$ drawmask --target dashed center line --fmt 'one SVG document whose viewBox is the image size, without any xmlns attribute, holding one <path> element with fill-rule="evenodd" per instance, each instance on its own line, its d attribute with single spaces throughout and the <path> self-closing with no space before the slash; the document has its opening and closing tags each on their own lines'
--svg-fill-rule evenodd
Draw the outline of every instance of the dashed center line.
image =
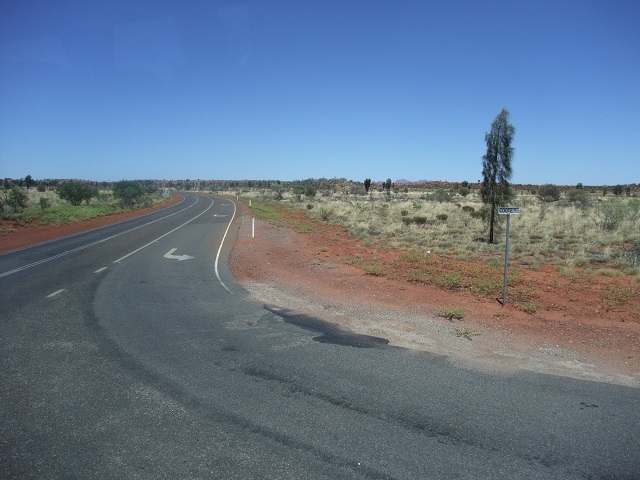
<svg viewBox="0 0 640 480">
<path fill-rule="evenodd" d="M 108 267 L 103 267 L 95 271 L 93 272 L 95 273 L 99 273 L 103 271 L 108 269 Z"/>
<path fill-rule="evenodd" d="M 63 292 L 67 290 L 65 289 L 60 289 L 48 295 L 47 294 L 47 298 L 51 298 L 58 295 Z"/>
</svg>

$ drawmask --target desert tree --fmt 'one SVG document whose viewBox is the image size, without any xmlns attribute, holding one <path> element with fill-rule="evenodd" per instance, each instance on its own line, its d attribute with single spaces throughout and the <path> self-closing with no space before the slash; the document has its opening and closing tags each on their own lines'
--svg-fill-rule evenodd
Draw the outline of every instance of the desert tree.
<svg viewBox="0 0 640 480">
<path fill-rule="evenodd" d="M 368 193 L 371 185 L 371 180 L 370 178 L 366 178 L 364 181 L 365 194 L 366 193 Z"/>
<path fill-rule="evenodd" d="M 24 178 L 25 185 L 28 191 L 32 186 L 34 186 L 36 182 L 33 179 L 31 175 L 26 175 L 25 180 Z"/>
<path fill-rule="evenodd" d="M 123 180 L 114 184 L 112 188 L 113 197 L 120 200 L 125 207 L 132 207 L 137 201 L 138 203 L 145 194 L 145 190 L 138 182 Z"/>
<path fill-rule="evenodd" d="M 488 208 L 489 234 L 488 243 L 494 243 L 494 228 L 497 206 L 508 199 L 510 195 L 510 186 L 509 181 L 512 174 L 511 164 L 514 153 L 514 149 L 511 145 L 515 132 L 515 127 L 509 123 L 509 111 L 504 107 L 492 123 L 490 132 L 485 134 L 485 140 L 487 147 L 487 153 L 482 157 L 483 171 L 483 181 L 481 190 L 482 200 Z"/>
<path fill-rule="evenodd" d="M 14 212 L 18 212 L 18 210 L 24 208 L 27 204 L 28 200 L 28 196 L 21 187 L 17 186 L 13 186 L 8 194 L 6 203 L 13 208 Z"/>
<path fill-rule="evenodd" d="M 621 185 L 617 184 L 619 185 L 615 185 L 612 189 L 613 194 L 616 196 L 621 196 L 624 192 L 625 186 Z"/>
<path fill-rule="evenodd" d="M 66 181 L 62 184 L 58 185 L 55 190 L 60 199 L 68 201 L 72 206 L 79 206 L 83 200 L 88 204 L 93 197 L 97 196 L 98 192 L 96 188 L 86 184 L 86 183 L 80 181 L 70 180 L 71 181 Z"/>
</svg>

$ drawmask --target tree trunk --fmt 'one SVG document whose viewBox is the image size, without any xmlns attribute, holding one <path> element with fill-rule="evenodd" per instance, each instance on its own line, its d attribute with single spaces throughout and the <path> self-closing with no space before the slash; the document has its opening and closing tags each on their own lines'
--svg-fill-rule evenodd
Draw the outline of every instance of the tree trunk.
<svg viewBox="0 0 640 480">
<path fill-rule="evenodd" d="M 494 230 L 495 208 L 495 199 L 493 199 L 491 205 L 490 222 L 489 243 L 492 244 L 494 243 Z"/>
</svg>

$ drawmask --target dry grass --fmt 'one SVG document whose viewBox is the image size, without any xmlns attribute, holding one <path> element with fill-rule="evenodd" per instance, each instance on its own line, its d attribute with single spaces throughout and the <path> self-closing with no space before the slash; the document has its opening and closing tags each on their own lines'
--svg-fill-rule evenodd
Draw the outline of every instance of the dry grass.
<svg viewBox="0 0 640 480">
<path fill-rule="evenodd" d="M 328 224 L 337 225 L 345 229 L 354 241 L 354 251 L 340 257 L 340 261 L 359 267 L 369 275 L 387 277 L 473 295 L 479 298 L 500 298 L 503 285 L 504 247 L 504 224 L 498 226 L 496 236 L 499 243 L 491 245 L 486 242 L 487 224 L 478 213 L 484 208 L 478 195 L 473 193 L 466 196 L 452 195 L 449 202 L 434 201 L 434 192 L 424 191 L 388 195 L 378 191 L 366 196 L 332 192 L 320 192 L 314 197 L 297 197 L 284 191 L 279 201 L 273 200 L 273 191 L 245 191 L 246 196 L 291 212 L 288 216 L 297 222 L 312 216 L 312 221 L 307 220 L 317 230 Z M 510 255 L 508 287 L 510 304 L 529 314 L 538 315 L 556 306 L 545 303 L 545 295 L 564 289 L 597 299 L 594 307 L 628 314 L 636 307 L 640 270 L 637 259 L 640 248 L 638 215 L 633 215 L 640 205 L 637 198 L 609 199 L 592 198 L 590 207 L 581 208 L 562 201 L 544 205 L 528 192 L 521 192 L 511 204 L 520 207 L 521 214 L 511 218 Z M 625 213 L 617 222 L 614 228 L 604 228 L 602 222 L 602 204 L 624 209 Z M 538 272 L 547 270 L 553 264 L 555 271 L 548 283 Z M 420 223 L 406 218 L 424 218 Z M 602 289 L 607 285 L 615 285 L 606 290 Z"/>
<path fill-rule="evenodd" d="M 404 250 L 417 247 L 442 255 L 452 255 L 462 258 L 474 258 L 486 256 L 502 256 L 504 252 L 505 216 L 498 216 L 497 244 L 486 244 L 487 224 L 479 215 L 483 207 L 479 195 L 475 191 L 464 197 L 452 192 L 450 202 L 434 201 L 435 191 L 413 191 L 388 195 L 384 192 L 374 191 L 367 195 L 356 195 L 321 191 L 314 197 L 298 197 L 289 192 L 282 192 L 281 204 L 302 211 L 315 218 L 345 227 L 352 235 L 370 241 L 370 245 L 383 243 L 387 247 Z M 565 274 L 577 267 L 606 267 L 630 273 L 625 246 L 639 238 L 640 198 L 605 198 L 593 196 L 589 207 L 583 208 L 571 204 L 564 200 L 552 203 L 541 202 L 529 192 L 519 192 L 511 205 L 520 207 L 521 215 L 512 216 L 510 234 L 510 256 L 533 268 L 549 263 L 566 267 Z M 273 199 L 273 192 L 269 190 L 247 191 L 242 195 L 259 199 Z M 606 217 L 610 211 L 624 211 L 613 228 L 604 228 Z"/>
<path fill-rule="evenodd" d="M 97 198 L 92 198 L 88 204 L 83 201 L 79 206 L 74 206 L 59 197 L 54 190 L 38 191 L 35 187 L 28 190 L 24 190 L 27 195 L 26 207 L 16 212 L 6 206 L 0 213 L 0 218 L 15 225 L 26 226 L 60 224 L 66 224 L 121 212 L 126 210 L 118 199 L 114 198 L 110 190 L 99 191 Z M 145 196 L 143 203 L 136 207 L 150 207 L 152 203 L 164 200 L 160 195 Z M 44 200 L 44 204 L 40 202 Z"/>
</svg>

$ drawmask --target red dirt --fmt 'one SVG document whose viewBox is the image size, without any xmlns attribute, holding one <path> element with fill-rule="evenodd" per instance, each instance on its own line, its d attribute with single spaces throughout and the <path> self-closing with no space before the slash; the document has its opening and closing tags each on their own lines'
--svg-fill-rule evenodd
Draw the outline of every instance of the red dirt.
<svg viewBox="0 0 640 480">
<path fill-rule="evenodd" d="M 482 333 L 472 341 L 460 341 L 451 348 L 463 350 L 467 357 L 462 363 L 478 366 L 473 356 L 487 360 L 500 352 L 499 364 L 507 357 L 517 357 L 529 366 L 514 367 L 640 385 L 640 307 L 638 282 L 628 275 L 614 277 L 578 273 L 574 279 L 561 276 L 551 265 L 536 271 L 514 266 L 522 278 L 508 298 L 522 301 L 520 308 L 509 302 L 504 308 L 495 297 L 501 297 L 501 287 L 497 294 L 480 297 L 467 290 L 450 290 L 406 280 L 411 267 L 400 252 L 381 244 L 366 247 L 361 240 L 349 236 L 345 229 L 310 219 L 303 213 L 286 213 L 283 219 L 276 221 L 256 220 L 256 239 L 251 239 L 249 209 L 243 205 L 241 219 L 243 223 L 230 265 L 236 279 L 247 287 L 251 293 L 267 302 L 295 302 L 297 308 L 341 324 L 353 330 L 388 337 L 393 344 L 450 354 L 440 346 L 448 343 L 455 329 L 471 328 Z M 471 274 L 488 265 L 434 256 L 429 265 L 439 275 L 453 263 Z M 629 289 L 636 294 L 621 306 L 604 308 L 602 290 Z M 370 258 L 383 267 L 384 276 L 372 275 L 350 264 L 355 257 L 364 263 Z M 463 307 L 465 314 L 463 321 L 450 321 L 437 317 L 438 308 Z M 431 335 L 431 345 L 414 340 L 415 335 Z M 436 325 L 447 332 L 445 337 L 426 331 Z M 540 366 L 548 356 L 557 363 L 553 369 Z M 535 304 L 538 308 L 533 314 L 523 311 L 522 304 Z M 394 316 L 390 312 L 404 312 Z"/>
<path fill-rule="evenodd" d="M 562 276 L 549 266 L 536 271 L 520 268 L 521 279 L 510 298 L 537 305 L 536 313 L 526 313 L 512 303 L 503 308 L 493 295 L 479 297 L 466 290 L 450 290 L 406 280 L 412 267 L 399 252 L 381 243 L 366 247 L 361 240 L 350 237 L 343 228 L 317 222 L 300 213 L 288 213 L 279 221 L 256 220 L 256 238 L 251 239 L 251 212 L 245 205 L 238 203 L 239 236 L 230 261 L 230 267 L 237 281 L 245 285 L 257 299 L 286 308 L 302 310 L 356 331 L 389 338 L 391 344 L 443 354 L 467 366 L 505 370 L 533 370 L 640 386 L 640 307 L 637 282 L 628 276 L 579 275 L 573 279 Z M 176 195 L 163 204 L 147 209 L 95 219 L 70 225 L 23 228 L 0 235 L 0 254 L 142 215 L 180 200 Z M 603 308 L 603 292 L 607 289 L 629 289 L 635 294 L 621 306 Z M 434 256 L 430 264 L 436 274 L 442 274 L 453 261 L 458 268 L 468 268 L 469 275 L 478 270 L 478 264 Z M 371 275 L 351 264 L 355 258 L 380 262 L 385 276 Z M 444 307 L 463 307 L 465 314 L 463 321 L 450 321 L 437 316 L 437 310 Z M 467 339 L 453 335 L 468 327 L 474 334 Z"/>
</svg>

